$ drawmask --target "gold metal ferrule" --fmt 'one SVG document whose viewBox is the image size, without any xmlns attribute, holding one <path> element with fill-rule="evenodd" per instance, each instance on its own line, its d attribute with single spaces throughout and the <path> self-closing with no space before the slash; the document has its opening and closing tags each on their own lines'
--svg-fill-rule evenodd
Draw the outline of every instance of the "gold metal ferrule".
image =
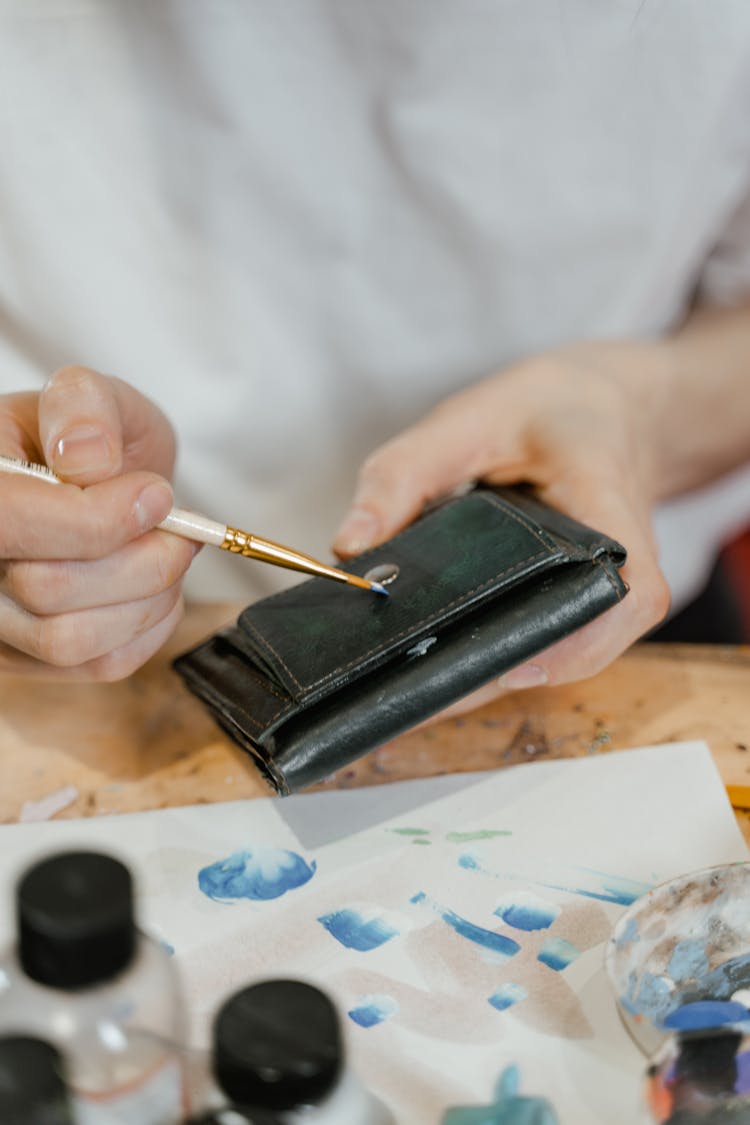
<svg viewBox="0 0 750 1125">
<path fill-rule="evenodd" d="M 353 574 L 348 573 L 323 563 L 309 556 L 278 543 L 248 533 L 239 529 L 227 526 L 221 548 L 235 554 L 260 560 L 303 573 L 325 577 L 354 586 L 370 590 L 374 588 L 380 593 L 387 593 L 384 587 Z"/>
<path fill-rule="evenodd" d="M 232 553 L 249 556 L 252 552 L 251 543 L 251 536 L 243 530 L 227 526 L 224 540 L 221 544 L 221 549 L 226 550 Z"/>
</svg>

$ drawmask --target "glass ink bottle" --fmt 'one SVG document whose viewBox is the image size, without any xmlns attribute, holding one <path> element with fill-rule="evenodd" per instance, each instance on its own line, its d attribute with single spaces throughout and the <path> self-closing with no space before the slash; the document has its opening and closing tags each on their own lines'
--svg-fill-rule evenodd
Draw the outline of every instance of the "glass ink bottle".
<svg viewBox="0 0 750 1125">
<path fill-rule="evenodd" d="M 17 1035 L 0 1036 L 0 1121 L 5 1125 L 74 1125 L 73 1113 L 63 1072 L 63 1058 L 51 1044 L 39 1039 Z"/>
<path fill-rule="evenodd" d="M 727 1024 L 681 1031 L 667 1039 L 647 1070 L 644 1087 L 644 1098 L 650 1121 L 661 1124 L 701 1122 L 707 1125 L 750 1125 L 750 1039 L 745 1032 L 746 1024 Z M 692 1008 L 729 1008 L 731 1004 L 707 1001 L 691 1004 Z"/>
<path fill-rule="evenodd" d="M 269 980 L 250 986 L 230 997 L 218 1012 L 214 1025 L 213 1046 L 213 1071 L 218 1088 L 233 1106 L 247 1106 L 251 1122 L 255 1111 L 273 1112 L 281 1125 L 395 1125 L 389 1110 L 359 1082 L 346 1063 L 339 1016 L 330 998 L 318 988 L 298 980 Z"/>
<path fill-rule="evenodd" d="M 184 1023 L 177 974 L 166 950 L 136 928 L 132 877 L 127 867 L 111 856 L 85 851 L 56 854 L 31 866 L 16 884 L 17 944 L 0 966 L 0 1027 L 50 1039 L 65 1055 L 77 1121 L 82 1125 L 178 1125 L 186 1113 L 184 1070 L 178 1038 Z"/>
</svg>

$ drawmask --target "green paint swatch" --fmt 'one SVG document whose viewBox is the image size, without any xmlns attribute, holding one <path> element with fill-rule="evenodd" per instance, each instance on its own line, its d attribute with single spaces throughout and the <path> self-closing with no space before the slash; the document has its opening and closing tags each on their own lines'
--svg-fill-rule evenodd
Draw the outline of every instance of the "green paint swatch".
<svg viewBox="0 0 750 1125">
<path fill-rule="evenodd" d="M 469 831 L 465 832 L 449 832 L 446 837 L 448 841 L 456 843 L 465 843 L 479 840 L 483 840 L 512 835 L 511 830 L 486 830 Z"/>
</svg>

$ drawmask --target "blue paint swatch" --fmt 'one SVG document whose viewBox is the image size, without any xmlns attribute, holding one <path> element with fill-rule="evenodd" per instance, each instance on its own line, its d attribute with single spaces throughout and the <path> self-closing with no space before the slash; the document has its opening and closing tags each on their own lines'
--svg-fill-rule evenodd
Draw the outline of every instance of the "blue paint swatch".
<svg viewBox="0 0 750 1125">
<path fill-rule="evenodd" d="M 362 998 L 348 1011 L 348 1015 L 354 1023 L 363 1028 L 368 1029 L 389 1019 L 398 1012 L 399 1006 L 395 999 L 386 995 L 373 995 Z"/>
<path fill-rule="evenodd" d="M 201 891 L 215 901 L 226 902 L 239 899 L 259 901 L 274 900 L 310 881 L 316 870 L 315 862 L 308 865 L 302 857 L 288 850 L 273 848 L 256 848 L 238 851 L 226 858 L 204 868 L 198 873 L 198 884 Z"/>
<path fill-rule="evenodd" d="M 557 937 L 551 937 L 544 940 L 536 959 L 556 971 L 561 971 L 567 968 L 582 952 L 564 939 Z"/>
<path fill-rule="evenodd" d="M 499 1011 L 504 1011 L 510 1008 L 527 997 L 527 990 L 520 985 L 512 982 L 507 982 L 502 985 L 489 997 L 488 1002 Z"/>
<path fill-rule="evenodd" d="M 550 889 L 558 890 L 584 897 L 621 906 L 629 906 L 644 894 L 653 889 L 651 884 L 639 883 L 632 880 L 611 876 L 603 875 L 601 881 L 602 890 L 593 890 L 579 887 L 545 883 L 539 884 Z"/>
<path fill-rule="evenodd" d="M 451 927 L 459 936 L 479 946 L 488 951 L 506 958 L 514 956 L 521 948 L 517 942 L 503 934 L 479 926 L 463 918 L 454 912 L 429 901 L 422 891 L 410 899 L 413 904 L 428 902 L 445 923 Z"/>
<path fill-rule="evenodd" d="M 664 1027 L 671 1030 L 686 1031 L 695 1031 L 721 1027 L 746 1021 L 750 1018 L 748 1011 L 743 1004 L 731 1001 L 698 1001 L 685 1004 L 668 1015 L 664 1021 Z"/>
<path fill-rule="evenodd" d="M 537 886 L 572 894 L 622 906 L 629 906 L 644 894 L 653 889 L 653 885 L 589 869 L 582 869 L 598 877 L 601 886 L 593 889 L 578 886 L 545 882 L 534 880 Z M 466 870 L 474 870 L 490 877 L 500 879 L 519 878 L 511 872 L 495 872 L 485 868 L 478 857 L 470 852 L 460 854 L 457 862 L 459 866 Z"/>
<path fill-rule="evenodd" d="M 647 971 L 639 978 L 632 972 L 629 977 L 626 991 L 619 1002 L 632 1014 L 644 1016 L 657 1025 L 668 1026 L 668 1020 L 681 1009 L 694 1003 L 703 1002 L 718 1004 L 730 1002 L 734 992 L 750 987 L 750 952 L 731 959 L 710 972 L 697 978 L 678 979 L 674 980 L 666 974 L 657 975 Z M 689 960 L 687 964 L 697 964 L 697 954 L 694 962 Z"/>
<path fill-rule="evenodd" d="M 621 999 L 622 1006 L 633 1015 L 646 1015 L 652 1022 L 659 1024 L 668 1014 L 674 1004 L 674 986 L 666 977 L 646 971 L 638 981 L 635 972 L 629 975 L 627 992 Z"/>
<path fill-rule="evenodd" d="M 560 913 L 560 908 L 555 904 L 549 903 L 530 894 L 525 893 L 518 896 L 515 901 L 510 901 L 499 904 L 494 913 L 510 926 L 521 931 L 532 932 L 547 929 L 556 919 Z"/>
<path fill-rule="evenodd" d="M 699 939 L 694 938 L 684 940 L 676 943 L 666 970 L 667 975 L 677 982 L 683 982 L 692 979 L 702 978 L 709 972 L 709 962 L 703 941 Z"/>
<path fill-rule="evenodd" d="M 398 929 L 382 917 L 365 918 L 354 909 L 342 909 L 317 918 L 324 927 L 341 945 L 359 952 L 369 952 L 381 946 L 399 934 Z"/>
</svg>

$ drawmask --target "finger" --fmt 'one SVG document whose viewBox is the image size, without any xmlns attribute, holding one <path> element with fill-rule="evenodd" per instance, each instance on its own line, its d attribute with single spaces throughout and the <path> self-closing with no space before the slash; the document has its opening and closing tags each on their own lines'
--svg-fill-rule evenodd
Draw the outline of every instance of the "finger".
<svg viewBox="0 0 750 1125">
<path fill-rule="evenodd" d="M 510 373 L 503 373 L 441 403 L 421 421 L 375 451 L 364 463 L 360 471 L 352 505 L 335 538 L 333 548 L 340 557 L 350 556 L 390 537 L 416 517 L 426 504 L 484 476 L 492 469 L 497 480 L 523 479 L 528 465 L 525 428 L 518 425 L 518 419 L 527 417 L 532 409 L 529 386 Z"/>
<path fill-rule="evenodd" d="M 83 485 L 99 482 L 131 468 L 148 468 L 167 476 L 171 475 L 174 458 L 174 440 L 172 430 L 163 414 L 151 401 L 123 381 L 80 367 L 65 367 L 53 375 L 39 396 L 38 413 L 39 440 L 46 462 L 62 479 Z"/>
<path fill-rule="evenodd" d="M 590 467 L 579 472 L 569 472 L 541 491 L 546 499 L 581 521 L 606 533 L 624 545 L 628 554 L 621 575 L 630 588 L 626 597 L 594 620 L 523 663 L 496 678 L 426 721 L 425 725 L 451 718 L 488 704 L 508 692 L 577 681 L 597 674 L 661 621 L 669 609 L 669 589 L 659 566 L 647 509 L 625 494 L 627 487 L 618 477 L 609 482 L 600 468 L 601 479 L 592 476 Z"/>
<path fill-rule="evenodd" d="M 92 661 L 128 644 L 160 623 L 172 612 L 180 597 L 180 586 L 176 585 L 153 597 L 120 605 L 47 616 L 37 616 L 26 611 L 5 597 L 0 597 L 0 635 L 6 643 L 41 662 L 57 667 L 76 667 Z"/>
<path fill-rule="evenodd" d="M 623 600 L 583 627 L 504 675 L 496 683 L 499 692 L 572 682 L 595 675 L 662 621 L 669 609 L 670 599 L 669 587 L 659 565 L 650 524 L 643 510 L 636 504 L 628 503 L 614 486 L 591 488 L 590 483 L 579 487 L 561 481 L 558 488 L 547 490 L 563 495 L 569 512 L 586 523 L 610 535 L 624 545 L 627 551 L 627 560 L 620 573 L 630 590 Z"/>
<path fill-rule="evenodd" d="M 635 594 L 635 602 L 629 602 L 630 595 L 622 602 L 608 610 L 600 617 L 523 663 L 494 679 L 423 722 L 419 727 L 460 716 L 487 705 L 510 692 L 564 684 L 588 678 L 599 673 L 663 618 L 669 603 L 663 582 L 658 574 L 658 581 L 647 596 Z"/>
<path fill-rule="evenodd" d="M 0 593 L 30 613 L 42 616 L 123 603 L 154 596 L 168 589 L 181 580 L 201 545 L 164 532 L 154 531 L 133 541 L 111 555 L 91 561 L 10 561 L 0 571 Z"/>
<path fill-rule="evenodd" d="M 172 506 L 172 491 L 166 480 L 151 473 L 132 473 L 83 489 L 67 484 L 52 485 L 35 479 L 0 473 L 0 559 L 88 559 L 101 558 L 119 549 L 163 520 Z"/>
<path fill-rule="evenodd" d="M 56 681 L 111 682 L 128 677 L 155 655 L 162 647 L 174 631 L 184 614 L 184 602 L 180 596 L 171 611 L 158 623 L 120 647 L 77 666 L 69 667 L 53 666 L 26 654 L 8 645 L 0 644 L 0 672 Z"/>
<path fill-rule="evenodd" d="M 40 462 L 45 460 L 39 441 L 38 426 L 38 407 L 39 395 L 35 392 L 22 392 L 0 396 L 0 453 L 17 459 Z"/>
<path fill-rule="evenodd" d="M 564 476 L 542 491 L 543 497 L 575 518 L 614 538 L 626 548 L 628 558 L 620 573 L 630 590 L 622 601 L 585 626 L 502 678 L 499 685 L 504 691 L 536 686 L 540 683 L 561 684 L 589 677 L 597 673 L 659 623 L 668 612 L 670 601 L 669 587 L 659 566 L 648 506 L 639 502 L 636 489 L 620 477 L 606 478 L 606 470 L 600 467 L 600 480 L 590 471 Z"/>
</svg>

